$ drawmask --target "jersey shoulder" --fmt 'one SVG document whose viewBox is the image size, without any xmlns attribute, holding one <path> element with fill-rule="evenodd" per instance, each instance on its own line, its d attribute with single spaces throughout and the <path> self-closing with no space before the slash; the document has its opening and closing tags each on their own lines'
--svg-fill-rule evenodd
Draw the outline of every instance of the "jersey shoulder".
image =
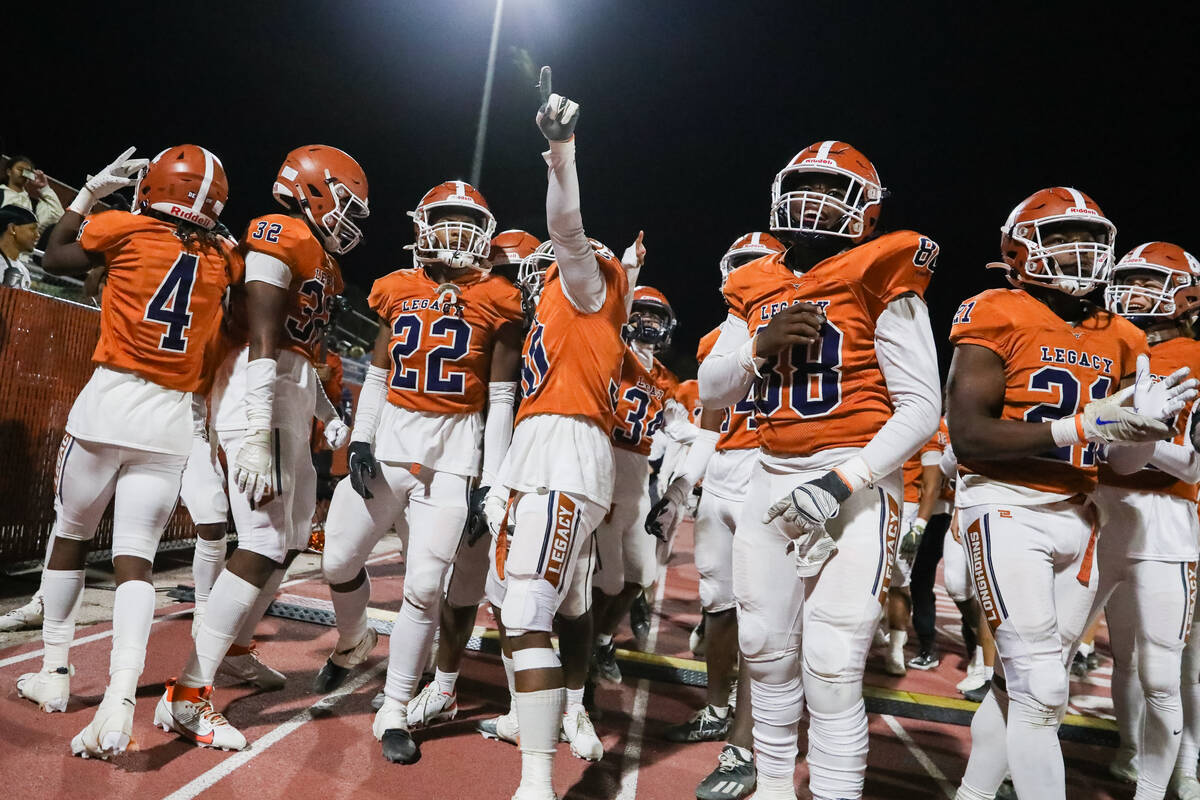
<svg viewBox="0 0 1200 800">
<path fill-rule="evenodd" d="M 698 366 L 702 363 L 712 351 L 720 335 L 721 327 L 719 326 L 702 337 L 699 343 L 696 357 Z"/>
<path fill-rule="evenodd" d="M 964 300 L 959 306 L 952 320 L 950 336 L 951 343 L 984 344 L 1000 344 L 1015 330 L 1034 321 L 1030 302 L 1038 303 L 1020 289 L 990 289 Z"/>
<path fill-rule="evenodd" d="M 722 289 L 727 304 L 731 312 L 742 319 L 748 319 L 749 309 L 757 297 L 769 292 L 781 284 L 779 276 L 784 273 L 791 274 L 782 263 L 783 253 L 772 253 L 749 262 L 730 273 Z"/>
<path fill-rule="evenodd" d="M 241 246 L 243 250 L 263 253 L 284 262 L 292 272 L 294 277 L 311 278 L 326 264 L 326 254 L 323 247 L 303 220 L 283 214 L 268 214 L 251 220 L 242 239 Z"/>
<path fill-rule="evenodd" d="M 855 263 L 854 270 L 865 288 L 881 302 L 885 304 L 904 294 L 914 293 L 922 297 L 932 278 L 940 248 L 933 239 L 911 230 L 902 230 L 885 234 L 855 248 L 847 253 Z"/>
<path fill-rule="evenodd" d="M 396 299 L 401 299 L 408 296 L 416 285 L 416 279 L 419 271 L 411 269 L 398 269 L 375 280 L 368 296 L 368 306 L 382 317 L 387 317 L 391 303 Z"/>
<path fill-rule="evenodd" d="M 486 275 L 479 283 L 479 287 L 488 304 L 498 316 L 507 321 L 516 322 L 523 320 L 523 313 L 520 290 L 508 280 L 498 275 Z"/>
<path fill-rule="evenodd" d="M 85 218 L 78 233 L 78 240 L 83 249 L 92 252 L 102 252 L 111 248 L 130 235 L 140 233 L 170 231 L 169 224 L 146 216 L 120 210 L 106 210 Z"/>
<path fill-rule="evenodd" d="M 654 360 L 651 376 L 654 383 L 665 392 L 668 397 L 672 396 L 679 384 L 679 379 L 672 371 L 656 358 Z"/>
</svg>

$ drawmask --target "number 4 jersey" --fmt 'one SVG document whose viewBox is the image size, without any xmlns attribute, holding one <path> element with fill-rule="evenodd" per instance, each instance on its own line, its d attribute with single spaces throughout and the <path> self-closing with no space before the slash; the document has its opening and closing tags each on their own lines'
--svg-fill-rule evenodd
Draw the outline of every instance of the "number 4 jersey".
<svg viewBox="0 0 1200 800">
<path fill-rule="evenodd" d="M 810 302 L 822 307 L 826 318 L 819 340 L 806 348 L 791 347 L 767 359 L 754 390 L 756 432 L 763 452 L 784 457 L 806 456 L 831 448 L 866 446 L 894 412 L 874 346 L 876 321 L 890 302 L 910 292 L 922 297 L 930 279 L 939 248 L 932 240 L 910 231 L 900 231 L 879 237 L 820 262 L 804 274 L 796 274 L 784 263 L 784 254 L 773 254 L 748 263 L 730 274 L 723 290 L 731 313 L 745 321 L 752 336 L 768 324 L 772 316 L 795 303 Z"/>
<path fill-rule="evenodd" d="M 1123 377 L 1135 374 L 1137 355 L 1148 351 L 1145 335 L 1127 320 L 1100 309 L 1076 326 L 1056 315 L 1046 305 L 1021 289 L 993 289 L 964 301 L 954 316 L 950 338 L 955 345 L 974 345 L 990 349 L 1004 362 L 1005 394 L 1001 419 L 1031 422 L 1047 422 L 1071 416 L 1081 411 L 1088 402 L 1108 396 L 1118 389 Z M 985 503 L 1041 504 L 1092 491 L 1097 481 L 1097 445 L 1086 444 L 1052 449 L 1039 456 L 1008 460 L 960 461 L 957 505 L 963 507 Z"/>
<path fill-rule="evenodd" d="M 87 217 L 81 229 L 78 242 L 86 252 L 103 256 L 108 277 L 102 298 L 100 338 L 92 357 L 98 368 L 70 411 L 66 431 L 83 440 L 133 447 L 147 451 L 185 455 L 190 452 L 192 431 L 191 393 L 203 391 L 212 380 L 214 348 L 219 348 L 223 297 L 228 286 L 242 278 L 242 261 L 230 243 L 203 244 L 196 238 L 186 243 L 176 235 L 176 225 L 152 217 L 113 210 Z"/>
<path fill-rule="evenodd" d="M 482 432 L 482 411 L 487 397 L 492 355 L 498 332 L 504 325 L 520 325 L 523 318 L 520 292 L 503 277 L 468 272 L 451 284 L 435 282 L 423 269 L 396 271 L 376 281 L 368 299 L 369 306 L 390 326 L 388 398 L 375 439 L 375 456 L 382 461 L 422 465 L 440 471 L 469 476 L 479 475 Z"/>
</svg>

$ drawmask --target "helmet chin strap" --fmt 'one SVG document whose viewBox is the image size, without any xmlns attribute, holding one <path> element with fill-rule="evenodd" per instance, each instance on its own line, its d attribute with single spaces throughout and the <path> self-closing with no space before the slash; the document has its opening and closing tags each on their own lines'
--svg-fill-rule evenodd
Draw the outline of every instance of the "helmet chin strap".
<svg viewBox="0 0 1200 800">
<path fill-rule="evenodd" d="M 454 269 L 468 269 L 466 268 L 478 269 L 477 264 L 477 258 L 472 254 L 459 250 L 454 250 L 442 249 L 437 251 L 437 259 L 448 266 Z"/>
</svg>

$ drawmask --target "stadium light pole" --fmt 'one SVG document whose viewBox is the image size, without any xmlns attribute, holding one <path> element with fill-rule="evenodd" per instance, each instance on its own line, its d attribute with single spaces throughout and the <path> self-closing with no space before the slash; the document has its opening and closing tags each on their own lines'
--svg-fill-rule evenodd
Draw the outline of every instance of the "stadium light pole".
<svg viewBox="0 0 1200 800">
<path fill-rule="evenodd" d="M 500 27 L 504 0 L 496 0 L 486 73 L 484 85 L 482 102 L 476 136 L 473 160 L 471 171 L 471 184 L 477 188 L 479 187 L 484 153 L 491 94 L 493 84 Z"/>
</svg>

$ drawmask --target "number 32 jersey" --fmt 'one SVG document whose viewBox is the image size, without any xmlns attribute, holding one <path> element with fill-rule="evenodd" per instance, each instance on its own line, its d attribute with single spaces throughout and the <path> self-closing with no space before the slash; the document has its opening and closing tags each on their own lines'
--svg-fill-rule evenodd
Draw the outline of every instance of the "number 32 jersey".
<svg viewBox="0 0 1200 800">
<path fill-rule="evenodd" d="M 801 275 L 788 268 L 782 254 L 771 254 L 742 266 L 730 275 L 723 290 L 731 313 L 746 322 L 752 337 L 777 313 L 795 303 L 808 302 L 821 306 L 826 318 L 820 338 L 807 348 L 790 347 L 767 359 L 754 389 L 756 430 L 760 447 L 768 454 L 798 458 L 831 448 L 866 446 L 894 411 L 874 348 L 876 321 L 890 302 L 909 292 L 924 296 L 939 249 L 934 241 L 911 231 L 898 231 L 877 238 L 822 261 Z"/>
<path fill-rule="evenodd" d="M 1104 398 L 1118 389 L 1123 377 L 1135 374 L 1137 355 L 1148 351 L 1145 335 L 1127 320 L 1100 309 L 1074 327 L 1021 289 L 992 289 L 963 302 L 954 316 L 950 338 L 955 345 L 976 345 L 991 350 L 1004 361 L 1005 393 L 1001 419 L 1031 422 L 1047 422 L 1075 415 L 1091 400 Z M 1008 502 L 1017 505 L 1046 502 L 1092 491 L 1097 481 L 1097 446 L 1086 444 L 1056 448 L 1039 456 L 1000 461 L 959 462 L 958 506 L 966 506 L 989 502 Z"/>
<path fill-rule="evenodd" d="M 478 476 L 481 458 L 482 412 L 486 400 L 494 345 L 498 331 L 505 325 L 519 325 L 523 317 L 520 292 L 502 277 L 469 273 L 450 284 L 439 284 L 422 269 L 396 271 L 376 281 L 368 298 L 369 306 L 390 326 L 388 398 L 375 439 L 375 457 L 393 463 L 420 464 L 433 469 L 468 476 Z"/>
</svg>

